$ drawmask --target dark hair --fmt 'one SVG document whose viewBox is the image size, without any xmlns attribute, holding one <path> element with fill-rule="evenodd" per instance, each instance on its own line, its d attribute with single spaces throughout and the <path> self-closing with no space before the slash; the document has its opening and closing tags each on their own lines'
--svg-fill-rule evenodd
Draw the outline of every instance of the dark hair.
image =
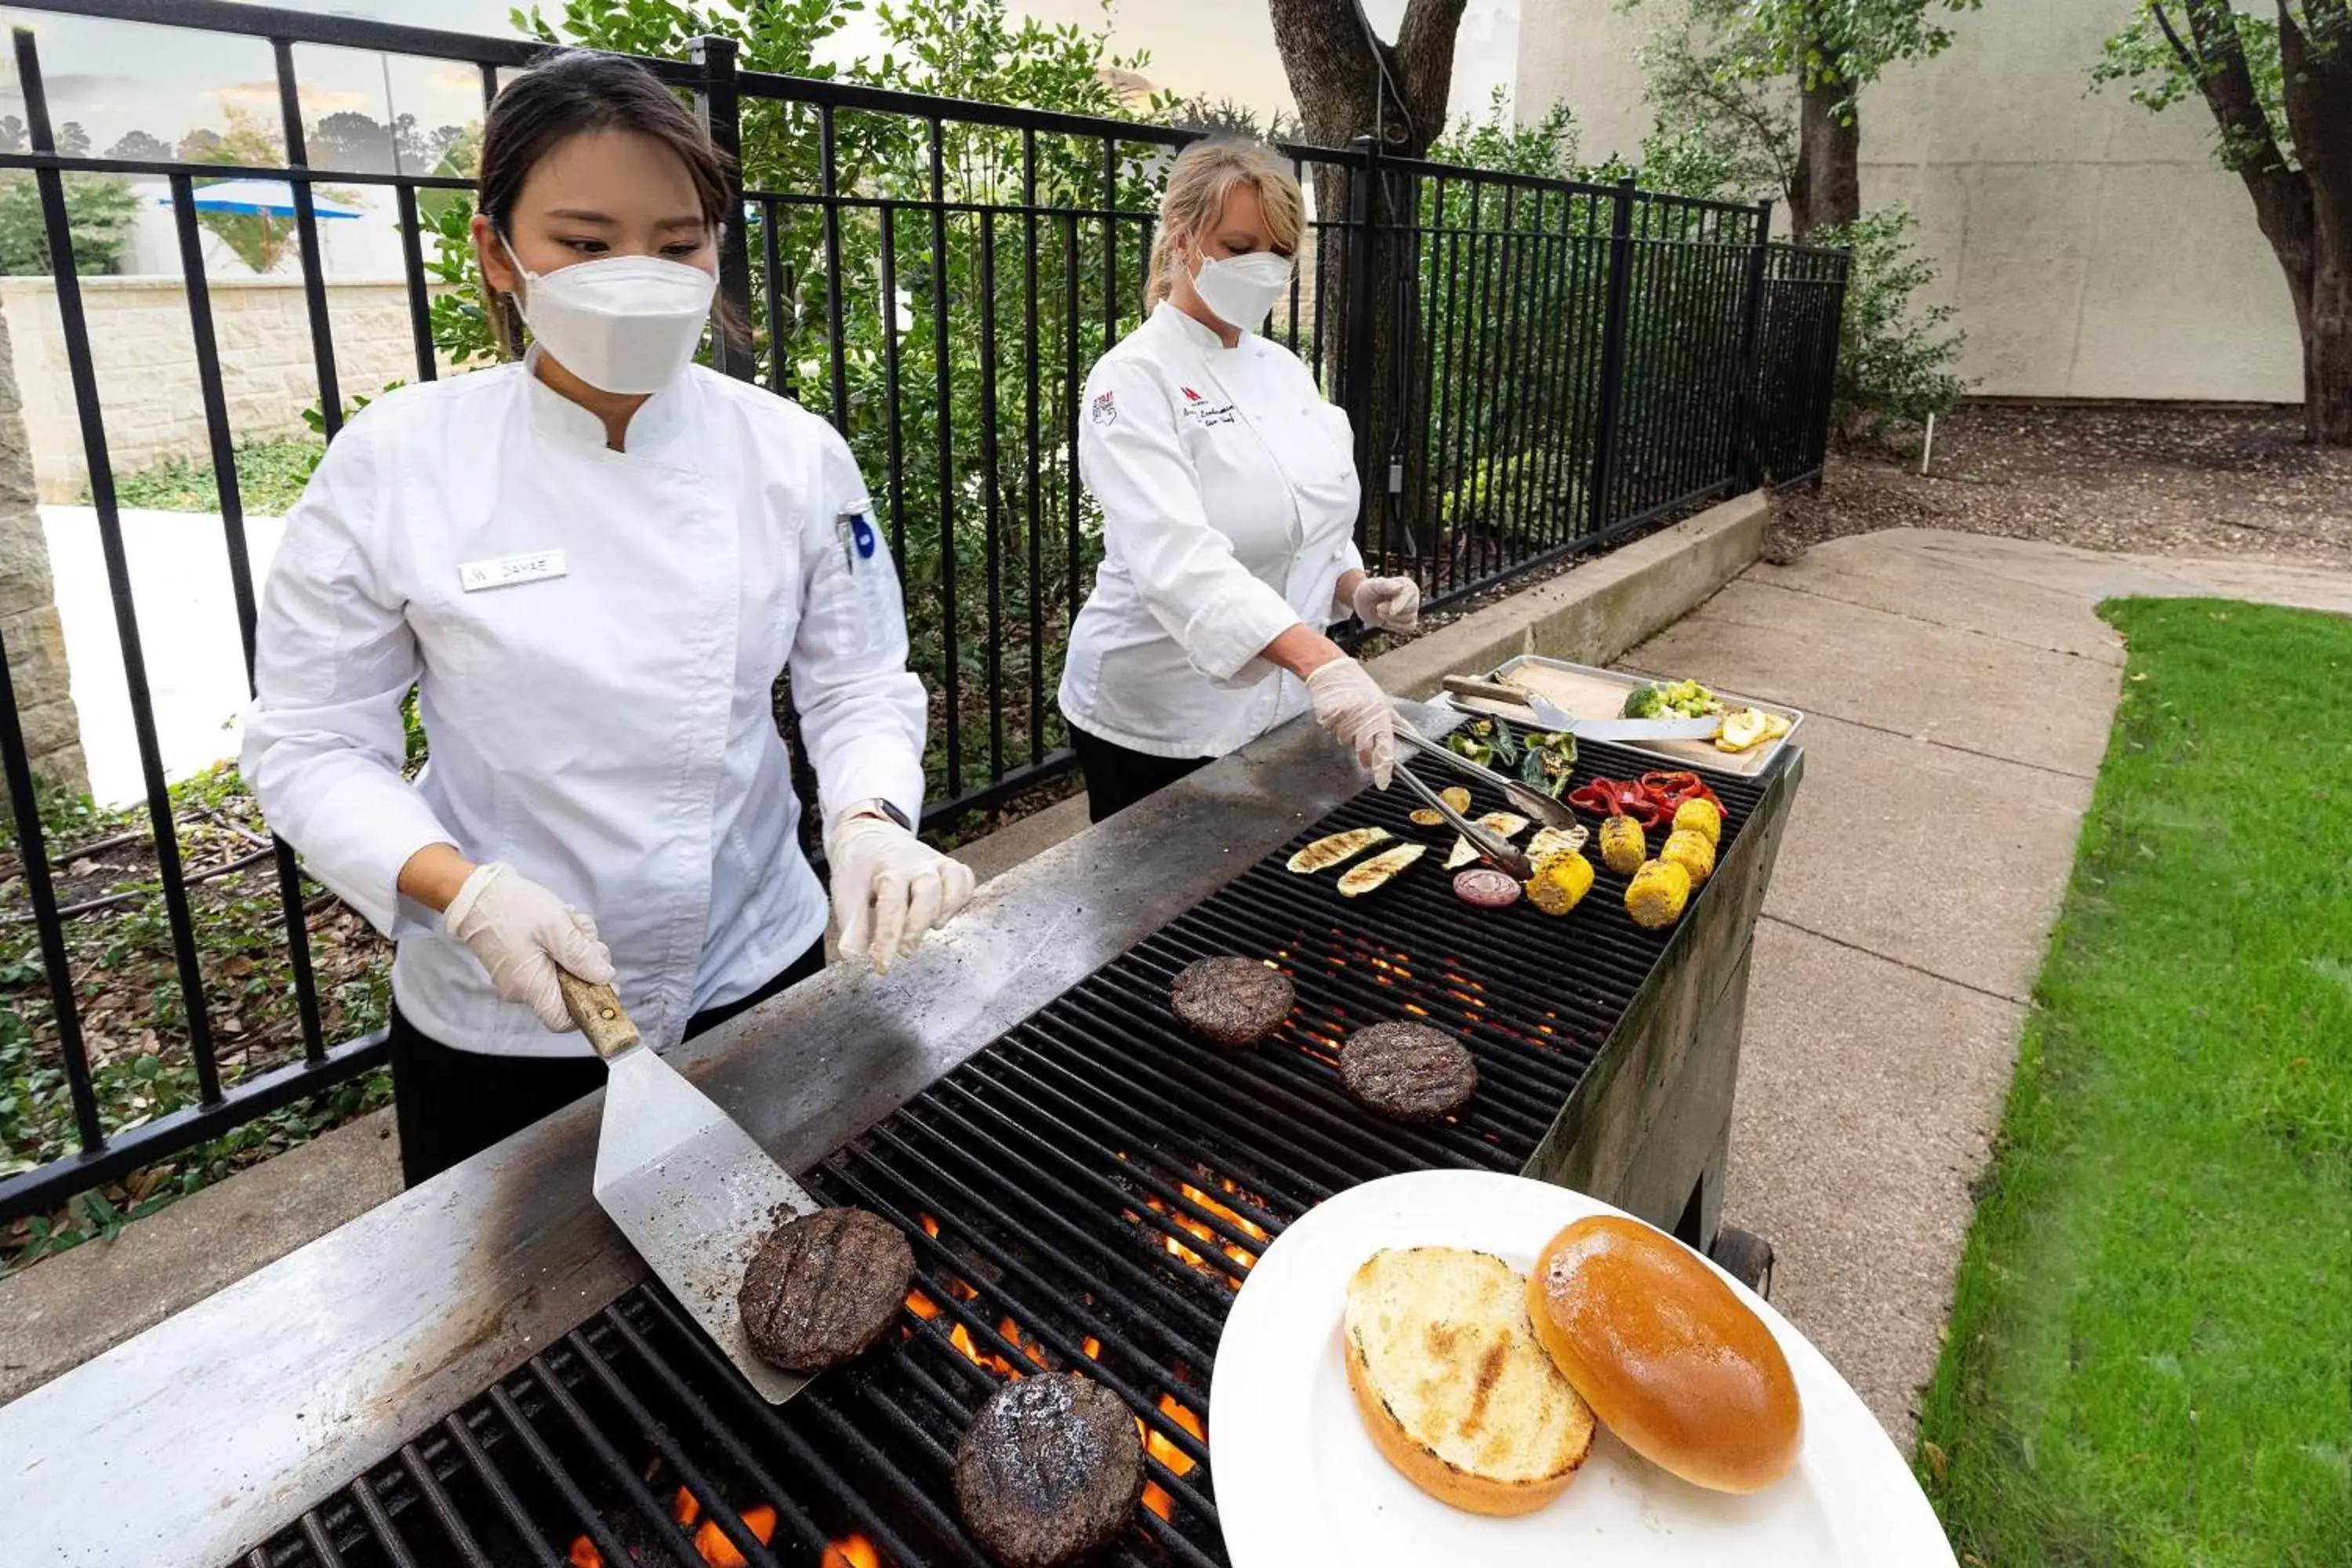
<svg viewBox="0 0 2352 1568">
<path fill-rule="evenodd" d="M 511 211 L 532 171 L 558 144 L 576 134 L 609 130 L 631 131 L 659 142 L 681 160 L 694 186 L 705 219 L 715 230 L 729 221 L 732 196 L 730 161 L 677 97 L 653 73 L 627 57 L 573 47 L 548 51 L 501 89 L 488 110 L 482 136 L 476 208 L 509 239 Z M 510 357 L 519 352 L 520 323 L 511 297 L 497 300 L 493 316 L 501 347 Z"/>
</svg>

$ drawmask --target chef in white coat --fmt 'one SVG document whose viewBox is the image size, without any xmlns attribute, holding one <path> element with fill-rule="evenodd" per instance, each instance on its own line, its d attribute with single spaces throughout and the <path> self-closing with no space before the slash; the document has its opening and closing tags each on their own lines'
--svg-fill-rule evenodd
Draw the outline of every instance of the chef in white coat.
<svg viewBox="0 0 2352 1568">
<path fill-rule="evenodd" d="M 1091 816 L 1097 822 L 1307 710 L 1387 787 L 1400 721 L 1369 674 L 1324 634 L 1350 615 L 1375 630 L 1409 631 L 1416 626 L 1420 591 L 1409 577 L 1369 577 L 1352 537 L 1360 498 L 1349 417 L 1321 394 L 1298 357 L 1255 331 L 1288 291 L 1305 220 L 1302 193 L 1286 163 L 1256 144 L 1215 140 L 1189 146 L 1171 166 L 1151 259 L 1146 321 L 1096 363 L 1086 386 L 1078 447 L 1082 477 L 1104 510 L 1105 561 L 1074 627 L 1058 697 L 1087 784 Z"/>
<path fill-rule="evenodd" d="M 533 340 L 523 362 L 399 390 L 372 403 L 334 440 L 288 524 L 264 594 L 242 767 L 267 816 L 318 879 L 396 942 L 390 1048 L 405 1175 L 417 1183 L 602 1084 L 604 1071 L 567 1017 L 556 969 L 614 984 L 648 1040 L 664 1047 L 821 968 L 827 899 L 797 842 L 798 804 L 770 694 L 785 668 L 819 792 L 843 950 L 885 963 L 970 897 L 971 873 L 918 840 L 927 700 L 909 670 L 899 586 L 850 451 L 832 427 L 788 401 L 691 363 L 709 315 L 728 190 L 719 153 L 667 87 L 626 59 L 571 52 L 541 62 L 502 90 L 485 124 L 474 239 L 511 349 L 518 315 Z M 404 776 L 403 697 L 415 687 L 430 759 L 414 783 Z"/>
</svg>

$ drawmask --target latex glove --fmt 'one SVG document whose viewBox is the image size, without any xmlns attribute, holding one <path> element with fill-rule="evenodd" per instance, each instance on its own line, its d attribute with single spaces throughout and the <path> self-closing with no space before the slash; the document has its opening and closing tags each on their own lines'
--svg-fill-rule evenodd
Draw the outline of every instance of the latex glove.
<svg viewBox="0 0 2352 1568">
<path fill-rule="evenodd" d="M 922 843 L 914 834 L 881 816 L 850 816 L 835 826 L 827 851 L 832 869 L 831 898 L 840 930 L 840 951 L 846 956 L 871 953 L 877 973 L 887 973 L 893 957 L 914 952 L 925 932 L 957 913 L 971 897 L 976 883 L 971 868 Z"/>
<path fill-rule="evenodd" d="M 1318 723 L 1338 741 L 1354 750 L 1360 763 L 1370 770 L 1376 788 L 1389 788 L 1396 759 L 1395 735 L 1401 722 L 1389 698 L 1356 659 L 1343 656 L 1318 667 L 1304 680 Z"/>
<path fill-rule="evenodd" d="M 558 964 L 589 984 L 609 984 L 614 976 L 610 952 L 598 938 L 593 921 L 549 889 L 521 876 L 509 864 L 495 861 L 479 866 L 462 885 L 443 913 L 443 930 L 465 944 L 483 964 L 499 998 L 530 1007 L 548 1029 L 561 1033 L 576 1028 L 558 985 Z"/>
<path fill-rule="evenodd" d="M 1367 577 L 1354 588 L 1351 603 L 1355 616 L 1366 627 L 1387 632 L 1409 632 L 1416 629 L 1421 595 L 1417 584 L 1408 577 Z"/>
</svg>

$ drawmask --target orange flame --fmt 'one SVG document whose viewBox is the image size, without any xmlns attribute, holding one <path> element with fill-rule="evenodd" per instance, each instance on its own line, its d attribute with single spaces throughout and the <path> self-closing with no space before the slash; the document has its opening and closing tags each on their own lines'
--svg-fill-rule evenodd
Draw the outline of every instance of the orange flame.
<svg viewBox="0 0 2352 1568">
<path fill-rule="evenodd" d="M 1145 1194 L 1146 1207 L 1172 1220 L 1179 1230 L 1219 1248 L 1226 1257 L 1244 1271 L 1255 1265 L 1255 1256 L 1249 1248 L 1225 1240 L 1212 1226 L 1152 1194 Z M 1181 1196 L 1261 1243 L 1270 1239 L 1266 1231 L 1201 1188 L 1189 1183 L 1179 1183 Z M 1161 1235 L 1157 1245 L 1194 1269 L 1224 1279 L 1230 1288 L 1238 1289 L 1240 1284 L 1222 1265 L 1212 1264 L 1202 1253 L 1172 1236 Z M 1263 1202 L 1247 1194 L 1231 1178 L 1214 1177 L 1222 1191 L 1253 1203 Z M 1122 1210 L 1122 1218 L 1141 1225 L 1141 1216 L 1133 1210 Z M 1117 1155 L 1122 1162 L 1129 1157 L 1122 1149 Z"/>
<path fill-rule="evenodd" d="M 819 1568 L 880 1568 L 882 1559 L 877 1548 L 862 1534 L 854 1532 L 848 1537 L 828 1542 Z"/>
<path fill-rule="evenodd" d="M 1172 1441 L 1150 1428 L 1139 1416 L 1137 1422 L 1149 1455 L 1179 1478 L 1189 1474 L 1196 1468 L 1195 1462 Z M 1198 1415 L 1164 1392 L 1158 1399 L 1159 1409 L 1198 1440 L 1206 1437 Z M 1155 1483 L 1146 1483 L 1143 1505 L 1164 1521 L 1173 1521 L 1173 1498 Z"/>
<path fill-rule="evenodd" d="M 747 1561 L 715 1521 L 705 1521 L 693 1537 L 696 1551 L 708 1568 L 748 1568 Z M 740 1517 L 744 1526 L 763 1547 L 773 1537 L 778 1517 L 774 1508 L 761 1503 L 744 1510 Z M 574 1538 L 565 1559 L 571 1568 L 605 1568 L 604 1560 L 586 1535 Z M 688 1489 L 681 1486 L 674 1497 L 671 1511 L 673 1521 L 682 1528 L 693 1527 L 702 1512 L 699 1502 Z"/>
</svg>

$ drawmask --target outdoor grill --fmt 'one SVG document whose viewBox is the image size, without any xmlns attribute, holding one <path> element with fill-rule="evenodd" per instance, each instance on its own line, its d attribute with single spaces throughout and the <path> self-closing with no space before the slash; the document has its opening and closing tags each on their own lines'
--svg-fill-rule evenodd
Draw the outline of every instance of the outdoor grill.
<svg viewBox="0 0 2352 1568">
<path fill-rule="evenodd" d="M 1120 829 L 1230 821 L 1252 801 L 1340 802 L 1274 848 L 1263 833 L 1223 886 L 1064 986 L 878 1118 L 842 1125 L 805 1182 L 824 1200 L 871 1208 L 908 1233 L 920 1271 L 895 1340 L 777 1409 L 759 1399 L 653 1283 L 591 1296 L 528 1343 L 509 1316 L 453 1302 L 423 1358 L 487 1351 L 500 1372 L 485 1392 L 440 1403 L 337 1464 L 315 1490 L 239 1503 L 276 1513 L 224 1538 L 251 1568 L 446 1564 L 985 1564 L 959 1525 L 950 1475 L 958 1436 L 1000 1380 L 1037 1368 L 1083 1368 L 1126 1399 L 1146 1431 L 1150 1490 L 1117 1563 L 1224 1563 L 1205 1438 L 1212 1361 L 1233 1295 L 1269 1238 L 1318 1201 L 1359 1182 L 1417 1168 L 1478 1168 L 1570 1180 L 1704 1244 L 1713 1236 L 1751 925 L 1801 762 L 1795 753 L 1764 781 L 1711 778 L 1727 813 L 1718 873 L 1673 932 L 1643 933 L 1623 917 L 1621 880 L 1603 871 L 1585 907 L 1560 921 L 1525 904 L 1486 912 L 1457 903 L 1438 867 L 1449 834 L 1410 826 L 1405 792 L 1347 795 L 1251 754 L 1297 751 L 1277 736 L 1055 853 L 1112 860 Z M 1349 1030 L 1412 1016 L 1460 1034 L 1477 1056 L 1479 1092 L 1458 1119 L 1412 1128 L 1372 1118 L 1341 1093 L 1333 1058 Z M 1274 959 L 1294 977 L 1299 1006 L 1275 1041 L 1234 1052 L 1192 1038 L 1168 1010 L 1169 983 L 1187 962 L 1223 953 Z M 1334 873 L 1291 875 L 1281 862 L 1312 837 L 1375 822 L 1406 838 L 1442 839 L 1422 864 L 1365 899 L 1339 899 Z M 1648 763 L 1610 746 L 1588 744 L 1577 777 L 1637 775 Z M 528 1288 L 541 1322 L 574 1276 L 550 1264 Z M 139 1340 L 30 1398 L 36 1400 L 136 1349 Z M 1236 852 L 1210 834 L 1192 846 L 1212 858 Z"/>
<path fill-rule="evenodd" d="M 922 1277 L 896 1347 L 824 1380 L 777 1414 L 743 1385 L 652 1285 L 638 1288 L 249 1556 L 254 1568 L 425 1563 L 985 1563 L 956 1523 L 950 1477 L 955 1438 L 1002 1377 L 1081 1366 L 1123 1396 L 1145 1423 L 1150 1492 L 1122 1563 L 1223 1563 L 1204 1427 L 1213 1358 L 1227 1306 L 1270 1236 L 1333 1192 L 1383 1174 L 1433 1167 L 1525 1170 L 1672 940 L 1632 927 L 1605 873 L 1582 917 L 1556 921 L 1523 901 L 1504 912 L 1472 911 L 1454 900 L 1433 857 L 1373 896 L 1341 900 L 1334 874 L 1295 876 L 1281 864 L 1290 849 L 1327 832 L 1376 824 L 1417 838 L 1402 792 L 1361 795 L 1017 1026 L 811 1173 L 814 1193 L 886 1215 L 914 1238 Z M 1340 1092 L 1334 1058 L 1349 1030 L 1406 1016 L 1459 1033 L 1478 1058 L 1480 1091 L 1460 1118 L 1419 1129 L 1372 1119 Z M 1169 984 L 1186 963 L 1226 953 L 1276 959 L 1295 980 L 1300 1005 L 1280 1037 L 1255 1050 L 1230 1051 L 1191 1037 L 1169 1013 Z M 1754 787 L 1721 779 L 1727 859 L 1759 797 Z M 1641 760 L 1595 744 L 1578 776 L 1638 774 Z"/>
</svg>

